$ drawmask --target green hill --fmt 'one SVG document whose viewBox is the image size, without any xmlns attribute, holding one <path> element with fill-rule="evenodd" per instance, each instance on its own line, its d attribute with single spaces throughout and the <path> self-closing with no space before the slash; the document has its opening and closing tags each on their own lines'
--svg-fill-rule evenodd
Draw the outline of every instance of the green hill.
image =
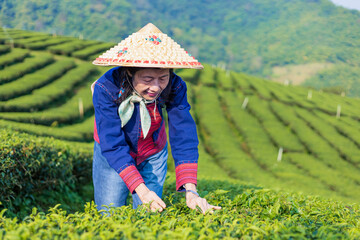
<svg viewBox="0 0 360 240">
<path fill-rule="evenodd" d="M 28 1 L 24 3 L 18 0 L 6 1 L 0 1 L 0 21 L 3 26 L 60 34 L 99 40 L 117 42 L 147 23 L 152 22 L 175 39 L 201 61 L 225 66 L 229 69 L 280 81 L 288 80 L 296 85 L 306 81 L 306 85 L 331 91 L 344 92 L 350 96 L 360 96 L 358 67 L 359 61 L 357 57 L 360 53 L 358 48 L 360 36 L 358 25 L 360 15 L 358 11 L 337 7 L 328 0 L 289 0 L 215 1 L 188 1 L 160 0 L 154 1 L 144 0 L 130 1 L 126 0 L 118 1 L 110 0 L 99 2 L 80 1 L 72 2 L 57 1 L 50 4 L 45 1 Z M 67 39 L 59 39 L 65 46 Z M 54 44 L 51 41 L 45 44 Z"/>
<path fill-rule="evenodd" d="M 66 43 L 69 49 L 76 47 L 78 51 L 59 51 L 64 43 L 56 40 L 65 37 L 8 29 L 8 33 L 15 36 L 12 49 L 5 40 L 0 45 L 3 50 L 0 56 L 0 118 L 1 156 L 0 183 L 2 207 L 9 210 L 0 214 L 0 236 L 41 236 L 47 238 L 61 237 L 70 232 L 86 238 L 105 236 L 110 237 L 177 237 L 185 229 L 188 233 L 185 238 L 211 237 L 253 237 L 272 238 L 277 235 L 286 238 L 299 236 L 311 238 L 357 238 L 360 234 L 358 230 L 359 208 L 360 160 L 360 100 L 298 87 L 282 85 L 248 75 L 225 70 L 205 64 L 205 71 L 183 70 L 177 72 L 186 80 L 188 87 L 188 96 L 197 125 L 200 139 L 199 154 L 199 189 L 202 196 L 207 195 L 212 203 L 222 205 L 226 211 L 203 217 L 185 208 L 181 195 L 173 194 L 173 162 L 169 159 L 170 176 L 167 180 L 166 199 L 169 209 L 160 215 L 141 213 L 125 208 L 121 209 L 111 218 L 105 219 L 95 213 L 92 205 L 88 202 L 84 212 L 80 206 L 92 198 L 91 180 L 92 135 L 94 118 L 89 85 L 108 69 L 91 66 L 89 59 L 111 43 L 91 43 L 68 37 Z M 34 211 L 30 216 L 32 206 L 44 211 L 57 203 L 61 203 L 63 208 L 71 214 L 53 208 L 48 215 Z M 10 218 L 16 216 L 20 218 L 29 215 L 20 224 Z M 149 220 L 155 224 L 156 231 L 143 223 Z M 116 218 L 116 231 L 109 232 Z M 140 227 L 140 232 L 136 232 L 129 224 Z M 292 192 L 299 192 L 316 197 L 306 197 Z M 81 219 L 88 219 L 87 224 L 81 223 Z M 31 134 L 18 134 L 14 130 Z M 118 227 L 121 221 L 126 228 Z"/>
<path fill-rule="evenodd" d="M 234 178 L 269 187 L 277 187 L 318 194 L 352 202 L 359 198 L 357 191 L 350 191 L 359 185 L 360 141 L 359 136 L 360 100 L 310 90 L 298 87 L 282 85 L 247 75 L 231 72 L 205 65 L 205 71 L 184 70 L 178 73 L 188 82 L 189 96 L 201 139 L 201 157 L 209 160 L 211 166 L 204 166 L 204 172 L 208 168 L 211 174 L 213 166 L 219 169 L 219 175 L 229 175 Z M 112 44 L 104 43 L 84 47 L 68 56 L 52 50 L 63 44 L 59 43 L 49 46 L 45 45 L 34 50 L 30 49 L 10 48 L 0 56 L 1 75 L 0 102 L 0 126 L 10 126 L 15 129 L 41 136 L 52 136 L 59 139 L 91 143 L 94 120 L 92 102 L 89 87 L 106 69 L 93 66 L 87 61 L 81 61 L 75 53 L 99 46 Z M 12 34 L 20 37 L 14 41 L 14 46 L 29 40 L 39 38 L 38 34 L 13 30 Z M 64 37 L 56 37 L 40 34 L 43 40 L 37 44 Z M 71 38 L 66 44 L 70 48 L 80 41 Z M 340 111 L 340 118 L 336 118 L 338 108 Z M 282 154 L 282 158 L 278 159 L 278 154 Z"/>
</svg>

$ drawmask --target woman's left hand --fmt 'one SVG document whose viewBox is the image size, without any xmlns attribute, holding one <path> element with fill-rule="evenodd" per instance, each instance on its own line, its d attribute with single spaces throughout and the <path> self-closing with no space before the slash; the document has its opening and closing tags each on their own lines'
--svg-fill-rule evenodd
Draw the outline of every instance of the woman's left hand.
<svg viewBox="0 0 360 240">
<path fill-rule="evenodd" d="M 210 205 L 205 198 L 202 198 L 191 192 L 187 192 L 186 195 L 186 202 L 187 206 L 191 209 L 196 209 L 197 205 L 201 210 L 202 212 L 205 216 L 206 211 L 211 210 L 208 212 L 213 213 L 213 210 L 219 210 L 222 208 L 219 206 Z M 194 184 L 186 184 L 185 186 L 186 190 L 191 190 L 196 192 L 196 188 Z"/>
</svg>

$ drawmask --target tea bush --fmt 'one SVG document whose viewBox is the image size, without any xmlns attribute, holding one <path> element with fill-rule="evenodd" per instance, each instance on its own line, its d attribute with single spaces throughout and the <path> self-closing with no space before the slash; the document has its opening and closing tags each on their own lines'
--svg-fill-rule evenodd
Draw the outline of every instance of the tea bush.
<svg viewBox="0 0 360 240">
<path fill-rule="evenodd" d="M 351 119 L 350 120 L 350 122 L 355 122 L 355 124 L 353 125 L 348 124 L 347 120 L 349 120 L 350 119 L 346 117 L 342 117 L 339 119 L 337 119 L 332 116 L 330 116 L 321 112 L 315 112 L 316 116 L 320 117 L 321 119 L 334 126 L 338 132 L 344 136 L 345 136 L 355 143 L 360 149 L 360 128 L 357 128 L 356 123 L 356 122 Z"/>
<path fill-rule="evenodd" d="M 221 69 L 217 69 L 216 73 L 217 73 L 216 77 L 218 82 L 222 89 L 227 90 L 234 90 L 234 82 L 233 82 L 231 77 L 230 76 L 230 71 L 228 70 L 226 71 Z"/>
<path fill-rule="evenodd" d="M 204 64 L 204 69 L 205 67 L 206 71 L 201 72 L 199 82 L 199 84 L 204 84 L 202 85 L 210 86 L 214 87 L 216 82 L 215 81 L 215 77 L 214 79 L 215 72 L 214 68 L 210 65 L 206 64 Z"/>
<path fill-rule="evenodd" d="M 198 148 L 199 154 L 199 159 L 202 159 L 198 163 L 198 176 L 202 177 L 207 176 L 211 176 L 215 177 L 219 179 L 230 179 L 227 171 L 216 161 L 216 157 L 212 155 L 204 147 L 204 142 L 203 135 L 199 127 L 198 128 L 199 144 Z M 193 117 L 199 126 L 198 120 L 197 107 L 194 101 L 196 98 L 196 94 L 194 90 L 194 87 L 192 83 L 198 83 L 198 78 L 200 74 L 192 69 L 189 70 L 183 71 L 181 73 L 182 78 L 184 75 L 189 82 L 187 83 L 188 91 L 188 100 L 191 106 L 190 112 Z"/>
<path fill-rule="evenodd" d="M 54 81 L 41 88 L 35 90 L 30 94 L 22 96 L 0 103 L 0 108 L 4 111 L 31 111 L 40 110 L 45 108 L 49 105 L 55 101 L 60 99 L 60 101 L 65 98 L 66 94 L 72 93 L 75 87 L 81 83 L 87 80 L 90 75 L 95 72 L 95 68 L 89 64 L 82 64 L 70 70 Z"/>
<path fill-rule="evenodd" d="M 93 141 L 93 136 L 94 122 L 93 117 L 86 118 L 84 121 L 78 123 L 62 126 L 46 126 L 38 124 L 17 122 L 5 120 L 0 119 L 0 127 L 4 128 L 8 127 L 14 130 L 40 136 L 55 137 L 53 138 L 71 141 L 84 142 Z"/>
<path fill-rule="evenodd" d="M 297 117 L 293 109 L 288 106 L 278 103 L 274 102 L 270 104 L 272 110 L 275 114 L 278 117 L 296 133 L 300 140 L 313 155 L 320 160 L 325 162 L 332 168 L 342 172 L 343 176 L 348 178 L 359 183 L 360 179 L 358 172 L 352 165 L 342 159 L 339 153 L 322 138 L 315 132 L 303 121 Z"/>
<path fill-rule="evenodd" d="M 282 92 L 282 94 L 287 96 L 288 100 L 287 101 L 281 100 L 279 100 L 287 104 L 296 105 L 303 108 L 308 109 L 312 109 L 316 107 L 313 101 L 311 101 L 307 98 L 309 90 L 304 88 L 297 89 L 300 87 L 289 86 L 286 86 L 282 87 L 278 87 L 276 92 L 273 91 L 275 96 L 278 96 L 277 92 Z M 280 84 L 277 86 L 281 86 Z"/>
<path fill-rule="evenodd" d="M 55 45 L 56 46 L 51 46 L 47 48 L 49 51 L 55 54 L 58 54 L 70 56 L 71 54 L 71 53 L 84 48 L 91 45 L 97 44 L 100 42 L 96 41 L 90 41 L 80 40 L 74 39 L 73 41 Z"/>
<path fill-rule="evenodd" d="M 73 38 L 65 37 L 54 37 L 52 38 L 46 39 L 39 41 L 29 43 L 25 45 L 25 47 L 34 50 L 43 50 L 50 46 L 64 43 L 73 40 Z"/>
<path fill-rule="evenodd" d="M 2 69 L 5 67 L 15 63 L 23 61 L 23 60 L 30 55 L 29 51 L 21 49 L 12 49 L 11 51 L 1 55 L 0 58 L 0 69 Z"/>
<path fill-rule="evenodd" d="M 222 113 L 221 107 L 215 89 L 210 87 L 202 87 L 196 92 L 197 98 L 196 108 L 199 119 L 199 124 L 203 129 L 202 133 L 204 136 L 204 145 L 212 150 L 216 162 L 229 173 L 231 177 L 251 182 L 257 181 L 259 183 L 275 183 L 276 181 L 269 173 L 265 171 L 244 152 L 241 148 L 242 144 L 236 140 L 235 132 L 229 125 Z"/>
<path fill-rule="evenodd" d="M 18 133 L 6 128 L 0 129 L 0 177 L 0 201 L 4 207 L 14 214 L 18 212 L 24 211 L 24 208 L 37 205 L 35 195 L 47 190 L 62 192 L 68 188 L 73 188 L 76 183 L 87 182 L 91 177 L 91 165 L 92 153 L 88 148 L 84 148 L 82 144 L 70 144 L 48 138 L 40 138 Z"/>
<path fill-rule="evenodd" d="M 278 149 L 274 147 L 270 138 L 256 118 L 255 118 L 249 113 L 247 109 L 241 109 L 240 105 L 235 103 L 238 96 L 229 93 L 223 96 L 229 116 L 233 122 L 236 130 L 237 130 L 244 136 L 247 146 L 248 151 L 254 161 L 276 181 L 272 181 L 270 185 L 279 186 L 289 190 L 289 186 L 297 188 L 309 193 L 320 193 L 325 196 L 333 196 L 331 191 L 324 189 L 323 184 L 313 177 L 308 175 L 300 168 L 288 161 L 283 161 L 279 162 L 277 159 L 278 153 Z M 269 186 L 270 182 L 268 177 L 263 179 L 262 185 Z M 256 96 L 252 96 L 249 101 L 249 105 L 254 103 L 251 98 L 256 98 Z"/>
<path fill-rule="evenodd" d="M 269 100 L 273 98 L 270 90 L 267 86 L 275 83 L 254 77 L 252 77 L 247 79 L 252 88 L 256 93 L 258 96 L 264 99 Z"/>
<path fill-rule="evenodd" d="M 204 215 L 186 207 L 183 194 L 174 193 L 174 181 L 171 175 L 165 182 L 164 200 L 168 207 L 161 213 L 152 213 L 141 207 L 135 210 L 128 206 L 117 208 L 110 208 L 108 216 L 101 215 L 96 209 L 93 202 L 87 202 L 84 210 L 69 214 L 58 205 L 50 209 L 48 213 L 39 212 L 34 208 L 31 214 L 22 221 L 5 217 L 3 211 L 0 216 L 0 236 L 4 239 L 18 238 L 27 239 L 60 239 L 64 238 L 79 239 L 213 239 L 221 238 L 230 239 L 354 239 L 360 238 L 360 209 L 359 205 L 348 205 L 315 197 L 274 191 L 227 181 L 218 181 L 207 179 L 199 180 L 199 192 L 201 196 L 207 198 L 211 204 L 219 205 L 223 208 L 212 213 Z"/>
<path fill-rule="evenodd" d="M 249 76 L 245 74 L 241 73 L 239 73 L 231 72 L 230 75 L 231 78 L 235 88 L 241 90 L 244 95 L 250 95 L 254 94 L 253 89 L 252 90 L 250 83 L 249 85 L 249 81 L 245 80 L 250 77 Z"/>
<path fill-rule="evenodd" d="M 80 50 L 73 52 L 71 55 L 74 57 L 86 60 L 91 58 L 90 57 L 90 56 L 95 54 L 98 56 L 104 51 L 110 48 L 115 46 L 115 44 L 113 43 L 100 43 L 98 44 L 92 45 Z"/>
<path fill-rule="evenodd" d="M 2 54 L 6 53 L 10 51 L 10 47 L 6 45 L 0 45 L 0 54 Z"/>
<path fill-rule="evenodd" d="M 282 147 L 286 151 L 301 151 L 299 152 L 305 151 L 304 147 L 298 139 L 288 128 L 284 128 L 283 124 L 272 114 L 269 108 L 268 102 L 261 100 L 255 96 L 251 96 L 251 102 L 247 103 L 247 108 L 251 114 L 255 116 L 262 124 L 264 128 L 275 143 L 278 148 Z"/>
<path fill-rule="evenodd" d="M 289 153 L 284 156 L 284 161 L 288 161 L 299 166 L 305 170 L 306 174 L 320 180 L 326 188 L 334 192 L 335 192 L 345 200 L 360 198 L 359 197 L 360 192 L 352 190 L 357 188 L 357 184 L 353 181 L 344 177 L 341 173 L 334 169 L 328 166 L 323 162 L 307 154 L 299 153 Z"/>
<path fill-rule="evenodd" d="M 335 149 L 339 152 L 339 154 L 349 162 L 355 167 L 360 168 L 360 150 L 357 145 L 348 138 L 339 133 L 332 125 L 327 124 L 323 124 L 323 122 L 311 112 L 299 108 L 295 108 L 298 117 L 304 119 L 307 123 L 310 126 L 317 131 L 319 135 L 325 140 Z"/>
<path fill-rule="evenodd" d="M 33 73 L 27 75 L 22 78 L 12 82 L 2 85 L 0 89 L 0 100 L 7 100 L 19 96 L 19 95 L 31 92 L 35 88 L 43 86 L 49 83 L 63 74 L 68 70 L 75 67 L 75 63 L 71 60 L 67 59 L 65 60 L 60 60 L 43 68 L 40 70 Z"/>
<path fill-rule="evenodd" d="M 82 120 L 79 111 L 79 100 L 81 99 L 83 103 L 83 109 L 85 115 L 93 113 L 93 109 L 92 98 L 90 87 L 92 83 L 96 80 L 96 76 L 91 75 L 86 81 L 84 85 L 77 89 L 76 94 L 71 97 L 64 103 L 56 107 L 49 108 L 45 110 L 37 112 L 9 112 L 3 113 L 0 117 L 4 119 L 22 122 L 28 122 L 45 125 L 71 124 L 76 122 Z"/>
<path fill-rule="evenodd" d="M 43 53 L 45 54 L 36 54 L 27 58 L 25 58 L 23 62 L 16 64 L 14 64 L 2 70 L 1 71 L 0 80 L 0 84 L 3 84 L 12 81 L 37 70 L 40 69 L 45 66 L 54 62 L 53 56 L 51 54 L 47 54 Z"/>
<path fill-rule="evenodd" d="M 14 44 L 16 47 L 25 48 L 26 48 L 29 43 L 41 41 L 45 41 L 51 38 L 50 34 L 43 34 L 39 35 L 34 35 L 27 38 L 21 39 L 22 38 L 16 39 L 15 38 Z"/>
<path fill-rule="evenodd" d="M 278 100 L 287 104 L 295 105 L 299 104 L 294 99 L 292 96 L 292 94 L 288 94 L 288 93 L 286 90 L 286 86 L 279 84 L 270 84 L 267 86 L 271 93 L 273 97 L 274 98 Z M 312 105 L 311 107 L 313 107 Z"/>
</svg>

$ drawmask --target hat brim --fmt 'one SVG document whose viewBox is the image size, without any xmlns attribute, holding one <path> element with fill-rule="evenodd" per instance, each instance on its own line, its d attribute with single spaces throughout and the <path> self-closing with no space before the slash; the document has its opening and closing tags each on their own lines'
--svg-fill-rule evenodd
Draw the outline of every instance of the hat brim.
<svg viewBox="0 0 360 240">
<path fill-rule="evenodd" d="M 167 68 L 182 69 L 186 68 L 193 69 L 202 69 L 204 68 L 202 64 L 200 62 L 188 63 L 169 64 L 164 63 L 164 64 L 143 63 L 128 63 L 124 62 L 120 63 L 106 61 L 102 62 L 98 60 L 93 60 L 92 64 L 100 66 L 117 66 L 132 67 L 151 68 Z"/>
</svg>

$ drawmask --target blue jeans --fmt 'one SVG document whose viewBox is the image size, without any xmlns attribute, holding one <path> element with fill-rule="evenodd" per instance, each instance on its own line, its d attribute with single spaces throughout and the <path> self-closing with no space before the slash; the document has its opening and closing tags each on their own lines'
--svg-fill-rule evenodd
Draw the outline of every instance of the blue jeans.
<svg viewBox="0 0 360 240">
<path fill-rule="evenodd" d="M 95 141 L 94 147 L 93 164 L 93 178 L 95 202 L 98 210 L 107 210 L 108 208 L 102 205 L 117 207 L 126 205 L 126 201 L 129 191 L 126 185 L 119 175 L 114 169 L 110 167 L 105 157 L 101 153 L 100 144 Z M 168 157 L 167 144 L 162 151 L 150 157 L 140 164 L 136 166 L 144 181 L 146 186 L 152 191 L 154 191 L 160 198 L 162 197 L 163 187 L 167 170 L 167 159 Z M 132 194 L 133 202 L 133 209 L 137 208 L 142 202 L 136 193 Z"/>
</svg>

